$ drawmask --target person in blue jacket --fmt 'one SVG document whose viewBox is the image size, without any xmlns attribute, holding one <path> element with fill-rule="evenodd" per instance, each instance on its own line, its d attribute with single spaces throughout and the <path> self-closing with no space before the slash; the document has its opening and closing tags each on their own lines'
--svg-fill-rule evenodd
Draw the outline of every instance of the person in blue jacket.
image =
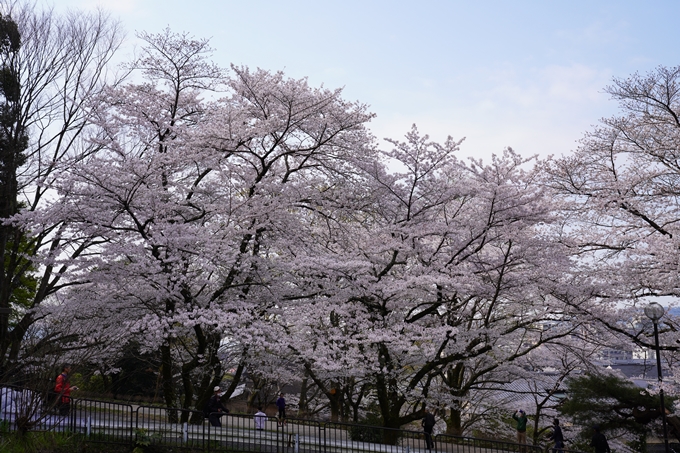
<svg viewBox="0 0 680 453">
<path fill-rule="evenodd" d="M 276 402 L 276 405 L 278 409 L 278 418 L 277 422 L 279 426 L 284 426 L 285 424 L 286 412 L 285 414 L 286 402 L 283 393 L 280 393 L 278 398 Z"/>
</svg>

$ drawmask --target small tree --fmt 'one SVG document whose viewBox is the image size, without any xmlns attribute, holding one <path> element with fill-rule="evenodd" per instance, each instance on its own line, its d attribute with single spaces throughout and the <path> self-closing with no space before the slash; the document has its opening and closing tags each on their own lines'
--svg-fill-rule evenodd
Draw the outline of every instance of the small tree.
<svg viewBox="0 0 680 453">
<path fill-rule="evenodd" d="M 653 423 L 661 419 L 660 401 L 658 395 L 654 395 L 645 389 L 640 388 L 630 381 L 613 374 L 589 374 L 572 378 L 567 381 L 567 387 L 568 397 L 559 408 L 560 413 L 571 418 L 575 424 L 581 426 L 581 441 L 585 443 L 592 431 L 593 425 L 599 425 L 602 430 L 610 432 L 614 437 L 619 437 L 629 445 L 633 445 L 637 442 L 643 442 Z M 667 398 L 666 407 L 672 411 L 674 398 Z"/>
</svg>

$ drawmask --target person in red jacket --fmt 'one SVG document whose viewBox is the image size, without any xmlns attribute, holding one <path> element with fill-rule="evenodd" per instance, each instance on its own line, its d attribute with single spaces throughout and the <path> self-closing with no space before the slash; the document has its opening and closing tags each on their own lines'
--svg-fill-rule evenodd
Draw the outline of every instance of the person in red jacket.
<svg viewBox="0 0 680 453">
<path fill-rule="evenodd" d="M 69 380 L 71 369 L 70 365 L 64 365 L 61 374 L 56 379 L 54 390 L 59 396 L 59 403 L 58 401 L 60 415 L 68 415 L 70 411 L 70 403 L 71 399 L 70 395 L 72 390 L 76 390 L 79 388 L 70 385 Z"/>
</svg>

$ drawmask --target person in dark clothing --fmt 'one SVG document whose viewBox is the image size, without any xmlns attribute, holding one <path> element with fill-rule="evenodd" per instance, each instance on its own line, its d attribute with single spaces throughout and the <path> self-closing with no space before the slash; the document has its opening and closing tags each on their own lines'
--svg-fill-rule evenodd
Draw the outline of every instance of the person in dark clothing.
<svg viewBox="0 0 680 453">
<path fill-rule="evenodd" d="M 611 450 L 609 446 L 606 438 L 603 433 L 601 433 L 599 426 L 594 426 L 594 434 L 591 441 L 590 446 L 595 448 L 595 453 L 611 453 Z"/>
<path fill-rule="evenodd" d="M 278 418 L 277 422 L 279 426 L 284 426 L 285 424 L 286 412 L 285 414 L 286 402 L 283 393 L 280 393 L 278 398 L 276 402 L 276 405 L 278 409 Z"/>
<path fill-rule="evenodd" d="M 432 436 L 433 430 L 435 423 L 435 419 L 433 414 L 426 408 L 424 408 L 425 414 L 422 420 L 422 425 L 425 439 L 428 451 L 434 449 L 434 444 Z"/>
<path fill-rule="evenodd" d="M 554 441 L 555 445 L 553 449 L 553 453 L 562 453 L 564 448 L 564 440 L 562 431 L 559 425 L 559 420 L 554 418 L 553 427 L 553 431 L 549 439 Z"/>
<path fill-rule="evenodd" d="M 225 407 L 221 401 L 220 396 L 220 387 L 216 386 L 214 389 L 214 393 L 211 397 L 208 403 L 209 422 L 213 426 L 218 427 L 222 426 L 220 417 L 229 413 L 229 410 Z"/>
</svg>

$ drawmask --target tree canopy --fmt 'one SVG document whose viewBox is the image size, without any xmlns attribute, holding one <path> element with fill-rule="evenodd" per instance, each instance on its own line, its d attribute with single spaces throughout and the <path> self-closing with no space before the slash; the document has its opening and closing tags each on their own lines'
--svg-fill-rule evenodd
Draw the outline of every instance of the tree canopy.
<svg viewBox="0 0 680 453">
<path fill-rule="evenodd" d="M 308 414 L 326 410 L 334 421 L 376 417 L 393 429 L 422 418 L 425 406 L 436 406 L 449 434 L 495 429 L 514 403 L 511 386 L 518 381 L 543 382 L 544 399 L 534 398 L 536 432 L 542 415 L 555 414 L 551 399 L 569 375 L 593 369 L 593 355 L 605 346 L 650 347 L 650 330 L 638 309 L 645 297 L 677 295 L 676 211 L 678 106 L 676 81 L 680 70 L 661 68 L 647 76 L 615 81 L 608 91 L 621 103 L 623 115 L 604 120 L 571 156 L 544 160 L 526 158 L 508 147 L 489 161 L 460 158 L 463 140 L 433 141 L 415 126 L 400 139 L 375 140 L 368 125 L 374 116 L 363 103 L 344 99 L 342 90 L 311 86 L 306 79 L 291 79 L 281 72 L 213 64 L 209 41 L 169 30 L 137 35 L 142 45 L 136 58 L 124 65 L 125 77 L 108 78 L 109 63 L 120 41 L 118 26 L 103 14 L 73 14 L 58 18 L 14 3 L 4 8 L 0 30 L 2 108 L 0 142 L 3 171 L 2 240 L 3 275 L 0 308 L 15 308 L 16 321 L 2 337 L 3 380 L 17 375 L 9 370 L 48 369 L 56 360 L 76 361 L 116 383 L 133 362 L 148 364 L 143 387 L 154 377 L 167 407 L 201 408 L 219 383 L 227 381 L 227 399 L 246 375 L 255 390 L 302 382 L 299 407 Z M 574 376 L 563 412 L 583 424 L 589 417 L 637 429 L 653 419 L 654 397 L 612 377 Z M 675 361 L 677 328 L 668 314 L 661 325 L 666 362 Z M 560 377 L 552 380 L 536 374 L 550 367 Z"/>
</svg>

